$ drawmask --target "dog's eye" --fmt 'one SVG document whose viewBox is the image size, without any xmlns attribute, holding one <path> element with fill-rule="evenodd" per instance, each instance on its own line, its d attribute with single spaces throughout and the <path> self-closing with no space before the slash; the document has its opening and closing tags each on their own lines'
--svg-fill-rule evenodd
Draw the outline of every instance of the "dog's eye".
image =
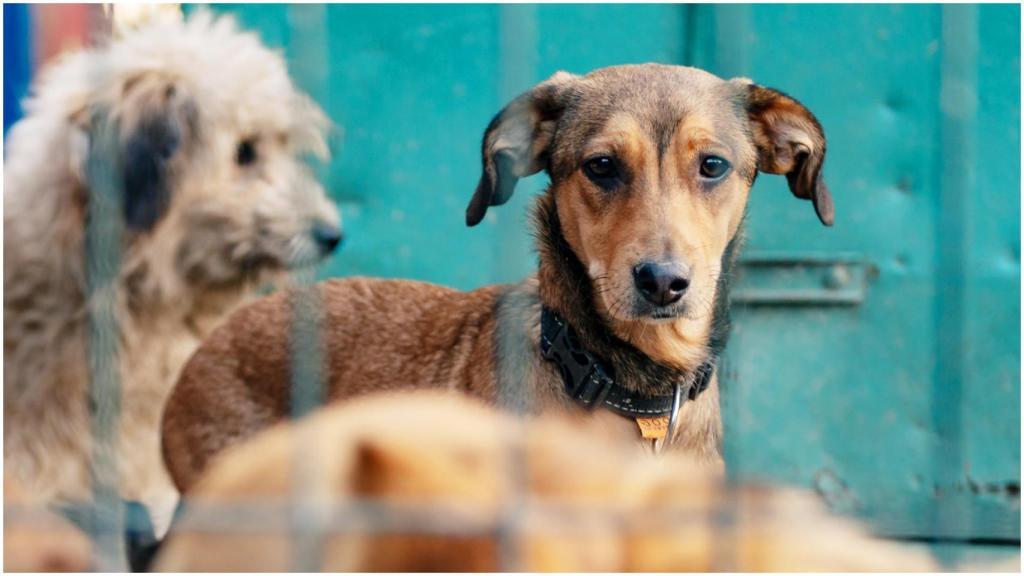
<svg viewBox="0 0 1024 576">
<path fill-rule="evenodd" d="M 236 161 L 238 165 L 245 166 L 250 165 L 256 161 L 257 155 L 255 143 L 253 139 L 246 139 L 239 143 L 236 154 Z"/>
<path fill-rule="evenodd" d="M 583 170 L 588 178 L 600 186 L 607 188 L 613 186 L 615 182 L 619 177 L 619 169 L 617 163 L 613 158 L 606 156 L 601 156 L 587 160 L 583 166 Z"/>
<path fill-rule="evenodd" d="M 722 178 L 729 170 L 731 166 L 727 160 L 717 156 L 707 156 L 701 161 L 700 168 L 700 175 L 705 178 L 715 180 Z"/>
</svg>

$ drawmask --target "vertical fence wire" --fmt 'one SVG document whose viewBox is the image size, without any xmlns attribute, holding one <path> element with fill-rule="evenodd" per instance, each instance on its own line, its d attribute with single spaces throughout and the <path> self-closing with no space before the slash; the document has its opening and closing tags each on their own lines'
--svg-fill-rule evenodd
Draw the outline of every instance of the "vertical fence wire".
<svg viewBox="0 0 1024 576">
<path fill-rule="evenodd" d="M 494 334 L 496 350 L 497 405 L 503 410 L 517 418 L 515 430 L 510 432 L 510 438 L 501 440 L 505 448 L 499 463 L 508 476 L 504 485 L 503 503 L 495 530 L 498 570 L 516 572 L 525 568 L 522 564 L 522 530 L 524 515 L 530 500 L 530 491 L 528 483 L 528 461 L 525 451 L 528 432 L 526 419 L 535 409 L 531 384 L 537 376 L 531 372 L 532 345 L 535 341 L 528 330 L 524 330 L 523 319 L 528 318 L 537 301 L 517 290 L 512 290 L 504 296 L 496 308 L 498 329 Z"/>
<path fill-rule="evenodd" d="M 296 426 L 292 435 L 291 490 L 290 497 L 292 557 L 292 569 L 297 572 L 319 572 L 323 551 L 323 537 L 326 521 L 324 513 L 327 495 L 318 481 L 321 477 L 317 438 L 312 428 Z M 316 409 L 323 401 L 322 349 L 319 335 L 320 325 L 320 298 L 310 271 L 295 275 L 300 283 L 293 289 L 291 301 L 291 351 L 291 419 L 300 419 Z"/>
<path fill-rule="evenodd" d="M 319 572 L 324 554 L 324 538 L 330 519 L 329 494 L 323 482 L 317 436 L 312 428 L 298 426 L 293 429 L 290 503 L 291 567 L 294 572 Z M 307 268 L 291 274 L 296 283 L 291 300 L 291 390 L 290 415 L 293 420 L 302 419 L 325 402 L 324 355 L 321 338 L 322 304 L 316 284 L 315 269 Z M 290 67 L 297 85 L 317 97 L 325 97 L 327 63 L 326 7 L 322 5 L 287 6 L 286 20 Z"/>
<path fill-rule="evenodd" d="M 938 438 L 931 456 L 934 476 L 938 483 L 954 486 L 961 482 L 965 472 L 962 407 L 964 383 L 967 373 L 964 363 L 967 347 L 965 327 L 965 291 L 964 280 L 967 267 L 971 197 L 975 190 L 976 140 L 978 96 L 977 62 L 979 46 L 978 31 L 978 7 L 969 5 L 949 5 L 941 7 L 942 39 L 940 100 L 942 141 L 936 241 L 936 368 L 931 395 L 932 420 Z M 973 519 L 968 501 L 953 491 L 945 497 L 937 499 L 932 511 L 931 530 L 933 535 L 970 534 Z"/>
<path fill-rule="evenodd" d="M 538 6 L 523 4 L 497 6 L 498 28 L 498 55 L 497 100 L 494 109 L 499 110 L 521 93 L 529 89 L 542 78 L 538 76 L 540 68 Z M 495 239 L 493 243 L 493 258 L 491 266 L 491 281 L 497 283 L 518 282 L 533 271 L 532 258 L 534 247 L 529 230 L 528 208 L 532 205 L 533 196 L 543 191 L 548 179 L 546 173 L 520 179 L 516 184 L 516 192 L 502 209 L 489 211 L 488 218 L 495 218 Z"/>
<path fill-rule="evenodd" d="M 92 454 L 90 470 L 93 487 L 92 513 L 88 517 L 97 569 L 105 571 L 125 571 L 126 563 L 122 502 L 120 498 L 118 457 L 121 390 L 119 378 L 118 349 L 120 335 L 116 324 L 115 311 L 121 256 L 123 190 L 119 175 L 118 128 L 100 113 L 93 120 L 87 169 L 89 184 L 89 209 L 85 229 L 85 258 L 87 282 L 88 361 L 90 373 L 88 399 L 92 433 Z"/>
<path fill-rule="evenodd" d="M 519 419 L 513 441 L 502 442 L 505 447 L 500 463 L 507 476 L 503 485 L 506 491 L 495 530 L 498 569 L 507 572 L 522 571 L 522 537 L 523 514 L 529 495 L 525 449 L 525 416 L 532 406 L 529 385 L 531 380 L 526 371 L 529 355 L 520 350 L 524 343 L 533 341 L 518 334 L 500 332 L 495 335 L 500 353 L 499 358 L 506 366 L 499 370 L 499 404 L 508 409 Z M 537 7 L 528 5 L 503 5 L 498 7 L 500 75 L 498 81 L 499 108 L 537 81 Z M 506 217 L 499 224 L 494 275 L 497 281 L 508 281 L 510 269 L 516 270 L 530 250 L 529 238 L 522 228 L 522 219 L 514 216 L 521 215 L 527 203 L 524 182 L 519 182 L 521 200 L 507 208 Z M 525 313 L 526 308 L 517 303 L 509 302 L 513 308 Z M 510 325 L 499 321 L 498 326 Z"/>
<path fill-rule="evenodd" d="M 711 31 L 714 42 L 712 72 L 725 78 L 748 75 L 750 71 L 750 39 L 752 35 L 752 9 L 750 5 L 730 5 L 699 6 L 691 14 L 695 19 L 703 16 L 696 10 L 710 9 L 713 23 Z M 749 513 L 747 499 L 737 496 L 729 496 L 713 514 L 712 525 L 721 536 L 712 540 L 711 569 L 715 571 L 731 571 L 737 569 L 738 548 L 740 544 L 740 526 L 736 519 Z M 720 391 L 720 414 L 737 417 L 732 420 L 730 433 L 735 441 L 733 454 L 738 460 L 745 456 L 745 440 L 748 436 L 744 430 L 749 426 L 748 413 L 742 408 L 747 399 L 742 384 L 733 379 L 734 385 L 727 398 L 722 387 L 723 382 L 729 379 L 727 371 L 732 364 L 727 358 L 719 363 L 718 376 Z M 726 482 L 731 494 L 736 494 L 734 477 L 729 477 Z M 696 44 L 698 38 L 689 38 L 687 42 Z M 730 467 L 736 467 L 736 462 L 730 462 Z"/>
</svg>

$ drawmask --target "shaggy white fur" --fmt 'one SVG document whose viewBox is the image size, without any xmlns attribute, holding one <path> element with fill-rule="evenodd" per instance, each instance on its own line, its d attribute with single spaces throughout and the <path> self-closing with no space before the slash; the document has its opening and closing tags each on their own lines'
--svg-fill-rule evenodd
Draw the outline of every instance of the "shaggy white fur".
<svg viewBox="0 0 1024 576">
<path fill-rule="evenodd" d="M 217 322 L 268 284 L 283 279 L 290 268 L 311 266 L 332 250 L 340 238 L 340 217 L 304 161 L 306 153 L 327 158 L 324 134 L 330 123 L 317 106 L 292 85 L 282 56 L 265 48 L 254 34 L 241 32 L 231 19 L 200 12 L 185 22 L 156 21 L 100 48 L 66 55 L 42 72 L 25 107 L 26 116 L 8 134 L 4 180 L 4 469 L 41 498 L 82 500 L 90 495 L 90 434 L 87 285 L 84 242 L 90 195 L 88 167 L 97 161 L 96 131 L 113 128 L 117 141 L 114 158 L 98 158 L 123 176 L 124 234 L 114 311 L 122 398 L 119 437 L 120 488 L 125 497 L 153 504 L 176 496 L 162 464 L 158 434 L 162 406 L 184 362 Z"/>
</svg>

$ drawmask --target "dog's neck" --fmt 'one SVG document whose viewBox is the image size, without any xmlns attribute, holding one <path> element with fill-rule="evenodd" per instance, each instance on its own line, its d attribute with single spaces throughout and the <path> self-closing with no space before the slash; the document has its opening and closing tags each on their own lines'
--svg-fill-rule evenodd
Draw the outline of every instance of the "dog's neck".
<svg viewBox="0 0 1024 576">
<path fill-rule="evenodd" d="M 169 326 L 177 325 L 197 338 L 203 338 L 232 311 L 259 296 L 256 282 L 247 278 L 215 285 L 207 285 L 187 282 L 175 275 L 157 274 L 149 260 L 130 253 L 124 262 L 119 285 L 125 314 L 121 321 L 136 325 L 137 329 L 156 330 L 167 330 Z"/>
<path fill-rule="evenodd" d="M 728 303 L 728 282 L 739 233 L 730 243 L 723 257 L 712 318 L 703 334 L 679 334 L 679 326 L 667 326 L 668 330 L 651 331 L 655 338 L 665 338 L 669 340 L 660 342 L 648 340 L 644 343 L 652 346 L 659 352 L 648 354 L 639 347 L 616 336 L 596 306 L 592 282 L 583 265 L 564 237 L 552 192 L 548 191 L 538 199 L 534 207 L 533 217 L 539 257 L 539 296 L 542 304 L 563 318 L 576 332 L 591 354 L 599 358 L 615 371 L 614 380 L 624 388 L 646 395 L 669 395 L 676 383 L 692 384 L 701 365 L 715 361 L 724 348 L 729 330 Z M 673 358 L 673 351 L 681 348 L 673 338 L 702 340 L 695 353 L 688 351 L 689 358 Z"/>
</svg>

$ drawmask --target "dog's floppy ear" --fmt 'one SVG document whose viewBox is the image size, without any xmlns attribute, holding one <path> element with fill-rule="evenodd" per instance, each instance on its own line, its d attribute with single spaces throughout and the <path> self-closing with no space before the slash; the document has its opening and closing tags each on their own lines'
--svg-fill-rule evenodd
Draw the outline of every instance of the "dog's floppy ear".
<svg viewBox="0 0 1024 576">
<path fill-rule="evenodd" d="M 193 100 L 179 89 L 173 82 L 159 78 L 143 76 L 129 81 L 125 85 L 121 99 L 114 111 L 120 142 L 116 154 L 123 195 L 123 211 L 126 227 L 135 230 L 150 230 L 166 212 L 171 200 L 174 160 L 180 156 L 188 140 L 195 137 L 198 125 L 197 111 Z"/>
<path fill-rule="evenodd" d="M 746 107 L 750 122 L 753 140 L 758 152 L 758 169 L 764 172 L 776 174 L 785 174 L 791 191 L 796 197 L 811 200 L 819 218 L 824 225 L 831 226 L 834 220 L 834 203 L 823 178 L 822 171 L 826 149 L 825 137 L 820 124 L 811 112 L 796 100 L 778 91 L 750 83 L 746 87 L 747 92 Z"/>
<path fill-rule="evenodd" d="M 483 170 L 479 183 L 466 211 L 466 224 L 473 227 L 482 220 L 489 206 L 501 205 L 508 201 L 519 178 L 534 174 L 544 168 L 557 121 L 563 111 L 567 89 L 577 77 L 565 72 L 557 72 L 552 77 L 517 97 L 492 119 L 484 135 L 482 147 Z"/>
<path fill-rule="evenodd" d="M 319 160 L 328 160 L 330 156 L 330 150 L 327 143 L 327 135 L 341 135 L 342 131 L 339 127 L 334 126 L 316 102 L 306 94 L 295 92 L 290 99 L 291 107 L 294 118 L 289 130 L 289 135 L 294 146 L 297 151 L 310 153 Z"/>
</svg>

